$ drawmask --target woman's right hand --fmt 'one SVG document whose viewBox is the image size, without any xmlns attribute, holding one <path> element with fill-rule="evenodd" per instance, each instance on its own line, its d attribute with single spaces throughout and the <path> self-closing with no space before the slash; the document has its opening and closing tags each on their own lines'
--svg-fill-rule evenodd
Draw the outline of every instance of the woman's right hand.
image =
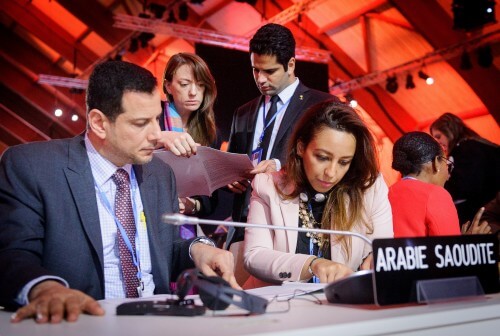
<svg viewBox="0 0 500 336">
<path fill-rule="evenodd" d="M 318 258 L 312 264 L 311 268 L 315 276 L 318 277 L 321 283 L 329 283 L 338 280 L 347 276 L 354 272 L 346 265 L 322 258 Z M 309 265 L 309 263 L 306 264 Z"/>
<path fill-rule="evenodd" d="M 487 221 L 482 221 L 480 220 L 484 211 L 484 207 L 483 207 L 479 209 L 479 210 L 476 214 L 471 225 L 470 221 L 468 221 L 464 224 L 463 224 L 461 228 L 461 232 L 463 235 L 468 234 L 490 234 L 492 231 Z"/>
</svg>

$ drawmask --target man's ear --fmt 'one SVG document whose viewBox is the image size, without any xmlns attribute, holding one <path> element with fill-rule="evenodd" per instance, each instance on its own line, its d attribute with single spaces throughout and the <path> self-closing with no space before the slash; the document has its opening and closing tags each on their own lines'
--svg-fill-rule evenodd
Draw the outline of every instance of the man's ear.
<svg viewBox="0 0 500 336">
<path fill-rule="evenodd" d="M 298 141 L 296 147 L 296 151 L 298 156 L 302 158 L 304 151 L 305 150 L 304 145 L 302 141 Z"/>
<path fill-rule="evenodd" d="M 91 129 L 93 133 L 97 135 L 99 138 L 104 139 L 106 138 L 106 131 L 109 127 L 110 123 L 109 119 L 98 109 L 92 109 L 88 114 L 88 121 L 89 129 Z"/>
<path fill-rule="evenodd" d="M 288 62 L 288 69 L 287 71 L 289 75 L 290 75 L 294 74 L 296 61 L 294 57 L 292 57 Z"/>
</svg>

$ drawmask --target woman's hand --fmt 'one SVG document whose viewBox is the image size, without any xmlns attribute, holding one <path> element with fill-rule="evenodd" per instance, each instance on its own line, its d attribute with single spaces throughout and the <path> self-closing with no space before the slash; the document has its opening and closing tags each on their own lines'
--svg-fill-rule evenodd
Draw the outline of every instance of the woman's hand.
<svg viewBox="0 0 500 336">
<path fill-rule="evenodd" d="M 329 283 L 338 280 L 347 276 L 354 272 L 348 267 L 346 265 L 322 258 L 316 258 L 318 259 L 311 258 L 306 264 L 306 274 L 310 274 L 308 270 L 309 266 L 312 260 L 311 269 L 316 277 L 318 277 L 321 283 Z"/>
<path fill-rule="evenodd" d="M 198 213 L 201 209 L 201 203 L 197 200 L 193 198 L 187 197 L 183 197 L 179 198 L 179 211 L 181 214 L 188 215 L 194 215 Z"/>
<path fill-rule="evenodd" d="M 489 234 L 492 232 L 490 227 L 487 221 L 480 221 L 482 215 L 484 211 L 484 207 L 483 207 L 479 209 L 479 210 L 476 214 L 471 225 L 470 221 L 468 221 L 464 224 L 462 225 L 461 229 L 461 233 L 465 235 L 466 234 Z"/>
</svg>

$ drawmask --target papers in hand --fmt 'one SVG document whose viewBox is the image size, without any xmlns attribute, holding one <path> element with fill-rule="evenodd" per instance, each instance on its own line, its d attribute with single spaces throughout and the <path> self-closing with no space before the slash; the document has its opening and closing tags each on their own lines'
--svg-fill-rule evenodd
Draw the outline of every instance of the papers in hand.
<svg viewBox="0 0 500 336">
<path fill-rule="evenodd" d="M 197 195 L 210 195 L 217 189 L 235 181 L 243 179 L 245 174 L 254 167 L 247 155 L 224 152 L 200 145 L 197 149 L 197 154 L 188 158 L 176 156 L 167 150 L 158 150 L 153 154 L 171 166 L 174 172 L 176 178 L 177 190 L 179 197 L 185 197 Z"/>
</svg>

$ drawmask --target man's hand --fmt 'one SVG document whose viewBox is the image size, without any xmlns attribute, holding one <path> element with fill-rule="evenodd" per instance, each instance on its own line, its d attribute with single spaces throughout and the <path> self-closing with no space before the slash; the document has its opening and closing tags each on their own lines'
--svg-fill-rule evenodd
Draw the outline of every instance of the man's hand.
<svg viewBox="0 0 500 336">
<path fill-rule="evenodd" d="M 489 234 L 492 232 L 488 222 L 484 221 L 480 221 L 481 218 L 484 211 L 484 207 L 483 207 L 479 209 L 479 210 L 476 214 L 471 225 L 470 221 L 468 221 L 464 224 L 462 225 L 461 229 L 461 233 L 464 234 Z"/>
<path fill-rule="evenodd" d="M 187 215 L 192 215 L 196 214 L 199 210 L 197 207 L 197 200 L 189 197 L 183 197 L 179 198 L 179 213 Z M 198 206 L 199 208 L 199 203 Z"/>
<path fill-rule="evenodd" d="M 217 248 L 201 243 L 195 243 L 191 249 L 191 255 L 196 266 L 205 276 L 220 276 L 230 284 L 232 288 L 241 289 L 241 288 L 236 281 L 234 274 L 234 258 L 231 252 Z"/>
<path fill-rule="evenodd" d="M 29 304 L 19 309 L 11 318 L 11 322 L 16 323 L 21 321 L 26 318 L 35 317 L 36 323 L 59 323 L 65 318 L 68 322 L 72 322 L 76 321 L 81 313 L 86 313 L 101 316 L 105 313 L 103 309 L 94 299 L 80 291 L 68 288 L 56 281 L 52 280 L 47 280 L 35 285 L 30 292 L 29 297 Z"/>
<path fill-rule="evenodd" d="M 234 193 L 239 194 L 241 194 L 246 191 L 246 190 L 250 185 L 250 180 L 246 179 L 244 180 L 238 181 L 232 182 L 232 183 L 227 185 L 227 188 Z"/>
<path fill-rule="evenodd" d="M 240 181 L 236 181 L 232 183 L 227 185 L 227 188 L 234 193 L 241 194 L 246 191 L 250 184 L 254 176 L 259 173 L 266 173 L 273 172 L 277 171 L 276 163 L 275 160 L 266 160 L 262 161 L 250 171 L 249 171 L 247 175 L 247 179 L 242 180 Z"/>
<path fill-rule="evenodd" d="M 255 166 L 253 170 L 250 171 L 250 174 L 255 175 L 259 173 L 269 173 L 277 171 L 277 168 L 275 160 L 270 159 L 272 160 L 264 160 L 260 162 Z"/>
<path fill-rule="evenodd" d="M 188 133 L 182 132 L 166 131 L 162 131 L 161 134 L 159 141 L 158 139 L 157 147 L 164 147 L 172 152 L 174 155 L 179 156 L 189 157 L 196 154 L 198 144 L 196 144 L 192 137 Z"/>
</svg>

